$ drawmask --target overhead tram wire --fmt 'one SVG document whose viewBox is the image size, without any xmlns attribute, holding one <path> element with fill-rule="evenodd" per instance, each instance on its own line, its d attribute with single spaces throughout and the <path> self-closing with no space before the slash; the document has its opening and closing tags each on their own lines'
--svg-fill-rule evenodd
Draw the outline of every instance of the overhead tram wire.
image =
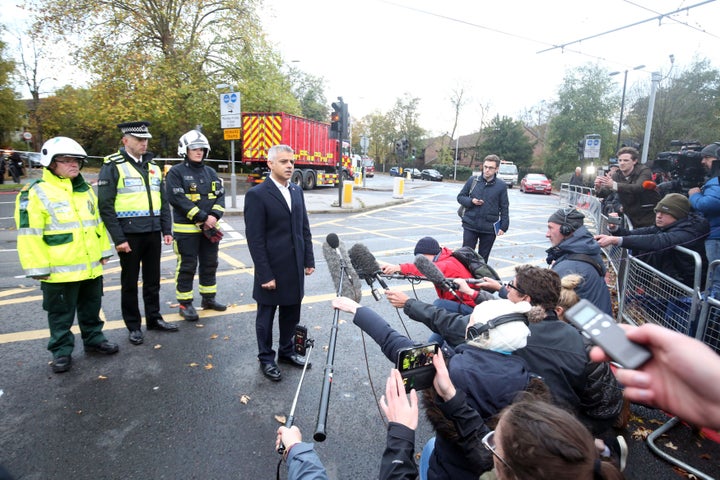
<svg viewBox="0 0 720 480">
<path fill-rule="evenodd" d="M 720 36 L 714 34 L 706 30 L 690 24 L 679 20 L 673 17 L 664 17 L 674 22 L 689 28 L 708 35 L 714 38 L 720 39 Z M 657 15 L 662 15 L 661 13 L 644 6 L 636 3 L 630 0 L 625 0 L 625 2 L 642 9 Z M 686 8 L 692 8 L 691 6 Z M 716 0 L 709 0 L 714 1 Z"/>
<path fill-rule="evenodd" d="M 640 25 L 651 21 L 662 20 L 662 18 L 668 18 L 672 15 L 698 7 L 716 1 L 714 0 L 705 0 L 705 1 L 689 6 L 680 8 L 664 14 L 658 14 L 650 18 L 619 27 L 586 37 L 561 44 L 552 46 L 553 47 L 536 52 L 539 54 L 557 49 L 561 49 L 564 51 L 567 46 L 571 45 L 619 31 Z"/>
</svg>

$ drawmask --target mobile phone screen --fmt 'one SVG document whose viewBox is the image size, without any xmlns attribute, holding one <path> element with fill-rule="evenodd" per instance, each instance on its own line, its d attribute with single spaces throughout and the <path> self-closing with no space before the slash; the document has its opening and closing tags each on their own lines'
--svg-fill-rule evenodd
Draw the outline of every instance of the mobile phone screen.
<svg viewBox="0 0 720 480">
<path fill-rule="evenodd" d="M 398 355 L 397 368 L 400 372 L 403 378 L 406 392 L 409 392 L 413 387 L 417 391 L 431 387 L 435 374 L 435 368 L 433 365 L 434 356 L 437 354 L 439 346 L 436 342 L 424 345 L 401 350 Z"/>
</svg>

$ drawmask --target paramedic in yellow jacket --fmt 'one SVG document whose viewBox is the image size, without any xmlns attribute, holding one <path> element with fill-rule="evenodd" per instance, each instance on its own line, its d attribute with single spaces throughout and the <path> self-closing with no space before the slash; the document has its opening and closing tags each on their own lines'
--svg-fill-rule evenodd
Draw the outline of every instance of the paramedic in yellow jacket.
<svg viewBox="0 0 720 480">
<path fill-rule="evenodd" d="M 100 217 L 95 193 L 79 172 L 87 154 L 78 143 L 68 137 L 55 137 L 44 143 L 41 152 L 41 163 L 44 167 L 42 179 L 26 185 L 16 198 L 15 219 L 18 231 L 17 246 L 21 264 L 27 276 L 40 280 L 43 294 L 43 307 L 48 313 L 50 337 L 47 349 L 53 354 L 52 370 L 56 373 L 68 371 L 71 367 L 74 337 L 70 330 L 76 314 L 85 351 L 112 355 L 119 350 L 118 345 L 107 340 L 102 331 L 103 323 L 99 316 L 103 291 L 103 266 L 113 254 L 105 227 Z"/>
</svg>

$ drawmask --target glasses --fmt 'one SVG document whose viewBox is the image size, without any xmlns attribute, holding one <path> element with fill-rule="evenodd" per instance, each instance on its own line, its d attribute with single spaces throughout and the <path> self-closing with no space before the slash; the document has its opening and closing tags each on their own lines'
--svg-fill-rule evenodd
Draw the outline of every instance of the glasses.
<svg viewBox="0 0 720 480">
<path fill-rule="evenodd" d="M 517 291 L 519 294 L 523 295 L 527 295 L 527 293 L 522 289 L 517 286 L 516 285 L 514 280 L 507 283 L 506 286 Z"/>
<path fill-rule="evenodd" d="M 482 439 L 482 443 L 486 449 L 490 451 L 508 470 L 512 471 L 511 467 L 508 464 L 497 452 L 495 443 L 494 438 L 495 431 L 493 430 L 486 434 Z"/>
</svg>

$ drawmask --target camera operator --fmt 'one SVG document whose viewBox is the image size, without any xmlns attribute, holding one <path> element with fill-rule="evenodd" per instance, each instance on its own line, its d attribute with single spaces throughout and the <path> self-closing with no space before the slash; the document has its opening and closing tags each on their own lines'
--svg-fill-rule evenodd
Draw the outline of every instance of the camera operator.
<svg viewBox="0 0 720 480">
<path fill-rule="evenodd" d="M 720 258 L 720 181 L 718 176 L 711 176 L 707 182 L 700 188 L 691 188 L 688 192 L 689 200 L 693 209 L 703 214 L 710 224 L 710 235 L 705 241 L 705 250 L 708 263 Z M 720 142 L 716 142 L 703 148 L 700 153 L 702 157 L 702 164 L 706 171 L 711 175 L 713 164 L 718 158 L 718 152 L 720 148 Z M 711 290 L 711 297 L 720 298 L 720 267 L 713 274 Z"/>
<path fill-rule="evenodd" d="M 622 147 L 617 153 L 619 170 L 611 177 L 603 176 L 598 176 L 594 183 L 597 197 L 606 198 L 613 192 L 617 192 L 624 213 L 630 220 L 633 227 L 653 226 L 655 217 L 653 209 L 660 199 L 660 195 L 657 191 L 644 188 L 643 183 L 652 180 L 652 173 L 649 167 L 643 164 L 638 164 L 639 154 L 637 149 L 630 147 Z"/>
<path fill-rule="evenodd" d="M 328 478 L 326 471 L 314 449 L 313 444 L 302 442 L 302 434 L 296 425 L 289 428 L 282 426 L 277 429 L 277 436 L 275 446 L 277 451 L 282 443 L 284 449 L 283 459 L 287 462 L 288 468 L 288 480 L 327 480 Z"/>
</svg>

